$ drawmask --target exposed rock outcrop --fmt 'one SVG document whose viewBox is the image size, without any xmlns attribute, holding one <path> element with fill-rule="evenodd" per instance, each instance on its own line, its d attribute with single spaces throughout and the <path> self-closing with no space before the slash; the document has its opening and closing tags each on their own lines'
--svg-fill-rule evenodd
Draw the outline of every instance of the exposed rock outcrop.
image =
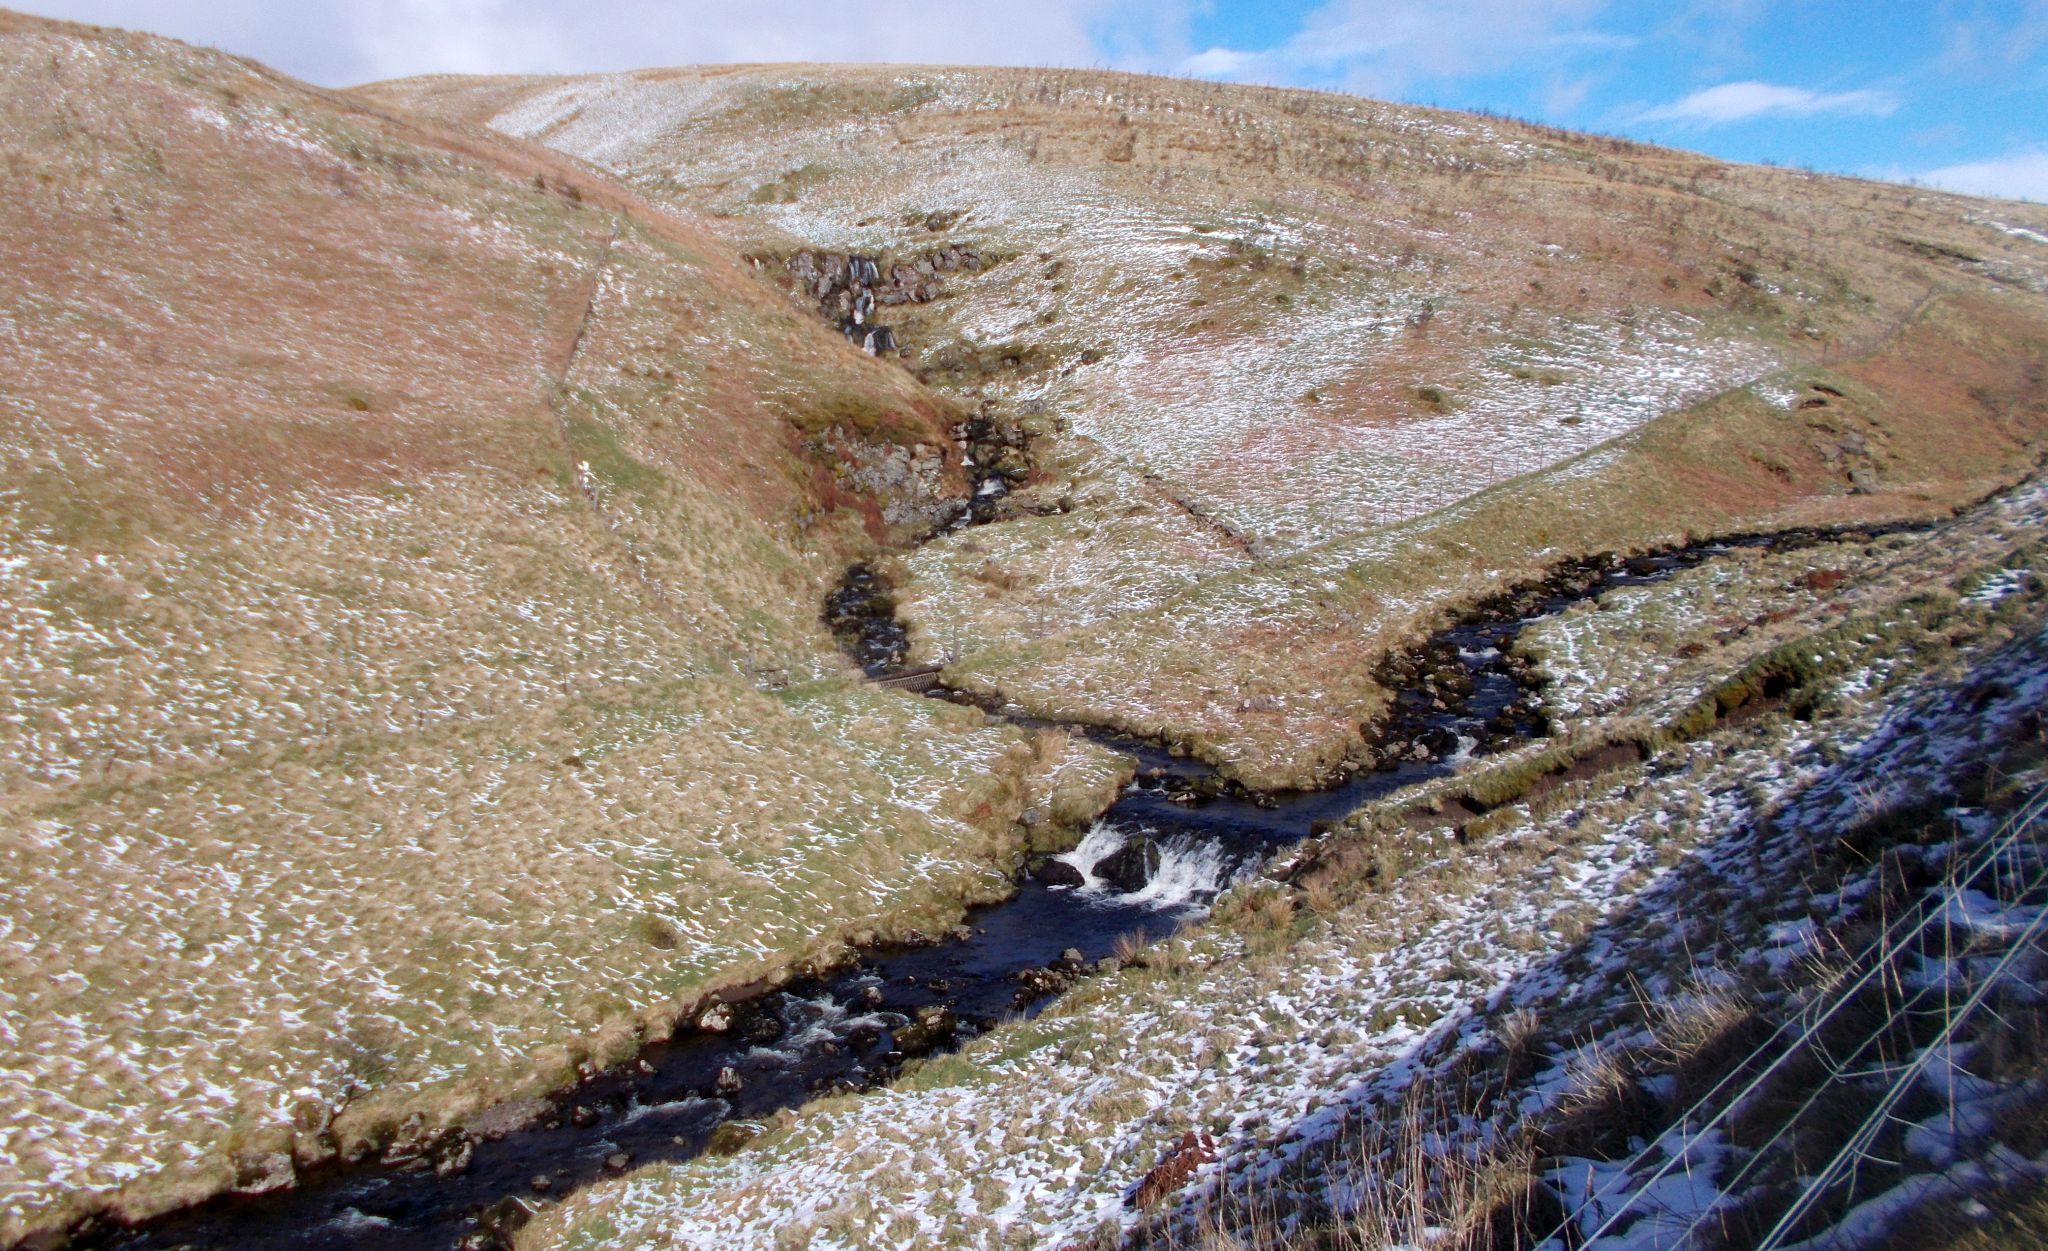
<svg viewBox="0 0 2048 1251">
<path fill-rule="evenodd" d="M 945 276 L 955 273 L 979 273 L 1001 262 L 1001 257 L 963 244 L 953 244 L 900 258 L 805 249 L 785 256 L 761 255 L 753 258 L 762 268 L 776 267 L 781 284 L 872 356 L 900 351 L 894 329 L 875 320 L 879 309 L 932 302 L 942 295 Z"/>
</svg>

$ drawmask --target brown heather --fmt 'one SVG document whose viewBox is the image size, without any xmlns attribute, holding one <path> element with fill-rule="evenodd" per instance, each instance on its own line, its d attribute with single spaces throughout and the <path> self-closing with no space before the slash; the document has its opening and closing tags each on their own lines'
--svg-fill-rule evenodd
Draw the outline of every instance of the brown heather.
<svg viewBox="0 0 2048 1251">
<path fill-rule="evenodd" d="M 1027 803 L 1089 813 L 1108 800 L 1120 766 L 1083 749 L 857 686 L 819 620 L 819 604 L 846 561 L 873 548 L 874 500 L 830 510 L 831 471 L 802 450 L 819 413 L 866 415 L 857 439 L 946 442 L 949 407 L 792 309 L 710 235 L 565 158 L 514 140 L 406 116 L 173 41 L 0 15 L 0 601 L 0 1243 L 104 1207 L 132 1217 L 204 1196 L 291 1150 L 303 1161 L 376 1146 L 408 1119 L 422 1133 L 622 1057 L 700 995 L 872 937 L 947 922 L 962 901 L 1001 889 Z"/>
<path fill-rule="evenodd" d="M 1313 780 L 1355 753 L 1383 700 L 1374 662 L 1485 591 L 1573 554 L 1735 529 L 1934 516 L 2012 480 L 2036 461 L 2048 410 L 2048 267 L 2004 226 L 2048 230 L 2041 209 L 1766 169 L 1520 124 L 1329 96 L 1077 72 L 730 66 L 588 80 L 430 79 L 329 93 L 210 50 L 0 13 L 0 927 L 0 1243 L 100 1212 L 142 1217 L 264 1173 L 277 1156 L 365 1152 L 624 1058 L 708 992 L 952 916 L 1005 887 L 1030 805 L 1079 821 L 1113 795 L 1125 766 L 1084 744 L 860 685 L 819 622 L 819 602 L 845 564 L 908 539 L 832 456 L 922 442 L 944 451 L 946 492 L 966 486 L 947 428 L 972 407 L 1034 437 L 1009 519 L 893 556 L 918 657 L 1032 710 L 1170 737 L 1255 785 Z M 1563 775 L 1601 747 L 1656 739 L 1724 788 L 1751 774 L 1780 727 L 1728 732 L 1716 710 L 1769 665 L 1823 691 L 1799 646 L 1940 668 L 1957 631 L 2017 631 L 2039 588 L 1989 608 L 1907 598 L 1971 562 L 2026 566 L 2021 538 L 1973 529 L 1954 550 L 1863 548 L 1745 562 L 1720 600 L 1691 581 L 1609 623 L 1559 622 L 1524 643 L 1576 700 L 1565 740 L 1353 818 L 1303 889 L 1263 887 L 1046 1014 L 916 1070 L 890 1098 L 986 1103 L 1005 1158 L 1072 1155 L 1097 1172 L 1232 1115 L 1226 1097 L 1156 1118 L 1149 1082 L 1183 1081 L 1173 1046 L 1119 1069 L 1132 1037 L 1164 1037 L 1254 1064 L 1299 1045 L 1255 1017 L 1315 959 L 1357 970 L 1413 943 L 1429 966 L 1392 971 L 1384 1018 L 1319 1028 L 1347 1078 L 1450 1009 L 1486 959 L 1561 947 L 1607 910 L 1547 867 L 1670 812 L 1669 857 L 1713 833 L 1688 820 L 1698 784 Z M 901 1243 L 938 1163 L 974 1169 L 946 1119 L 875 1126 L 872 1101 L 835 1100 L 787 1121 L 760 1154 L 873 1169 L 819 1224 Z M 910 355 L 870 360 L 791 298 L 785 259 L 806 247 L 913 258 L 950 245 L 988 258 L 931 301 L 888 311 Z M 668 1171 L 637 1193 L 753 1212 L 776 1196 L 728 1179 L 746 1160 Z M 532 1244 L 610 1245 L 621 1190 L 600 1189 L 530 1232 Z M 1479 789 L 1499 804 L 1460 846 L 1416 816 Z M 988 1175 L 946 1200 L 989 1212 L 1037 1192 Z M 1518 922 L 1488 949 L 1442 909 L 1455 900 Z M 1018 1231 L 969 1213 L 958 1237 L 984 1246 Z M 1614 660 L 1605 686 L 1569 660 L 1583 643 Z M 1817 604 L 1788 578 L 1854 571 Z M 1831 696 L 1852 716 L 1881 686 Z M 1705 1034 L 1673 1024 L 1673 1055 Z"/>
</svg>

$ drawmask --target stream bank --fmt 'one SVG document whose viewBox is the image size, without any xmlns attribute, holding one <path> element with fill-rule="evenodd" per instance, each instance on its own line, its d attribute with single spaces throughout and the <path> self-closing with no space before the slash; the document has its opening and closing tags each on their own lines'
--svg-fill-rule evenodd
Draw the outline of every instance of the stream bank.
<svg viewBox="0 0 2048 1251">
<path fill-rule="evenodd" d="M 970 910 L 964 924 L 936 943 L 864 952 L 853 966 L 706 1010 L 691 1029 L 554 1099 L 485 1116 L 477 1128 L 399 1165 L 338 1165 L 307 1173 L 296 1187 L 255 1195 L 228 1195 L 136 1227 L 79 1231 L 78 1245 L 139 1250 L 195 1245 L 227 1249 L 500 1247 L 537 1205 L 631 1166 L 741 1148 L 765 1118 L 827 1092 L 872 1089 L 919 1056 L 953 1048 L 1011 1016 L 1031 1014 L 1127 944 L 1161 937 L 1204 913 L 1219 893 L 1262 870 L 1274 853 L 1375 799 L 1546 732 L 1535 677 L 1512 654 L 1522 627 L 1615 587 L 1647 584 L 1744 547 L 1795 546 L 1874 533 L 1801 531 L 1729 538 L 1632 558 L 1598 556 L 1561 564 L 1548 578 L 1495 595 L 1420 647 L 1388 659 L 1382 670 L 1398 693 L 1379 735 L 1378 765 L 1321 790 L 1252 794 L 1165 747 L 1071 726 L 1133 759 L 1139 775 L 1074 849 L 1030 861 L 1009 900 Z M 873 569 L 855 566 L 825 608 L 869 676 L 886 679 L 901 670 L 890 588 Z M 996 704 L 988 710 L 1028 726 L 1043 724 Z"/>
</svg>

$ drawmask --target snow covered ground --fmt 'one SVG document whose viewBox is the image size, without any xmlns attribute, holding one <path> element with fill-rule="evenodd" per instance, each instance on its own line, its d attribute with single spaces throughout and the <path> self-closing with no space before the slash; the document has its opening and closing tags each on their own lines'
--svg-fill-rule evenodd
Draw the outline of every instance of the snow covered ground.
<svg viewBox="0 0 2048 1251">
<path fill-rule="evenodd" d="M 1349 1194 L 1341 1156 L 1361 1119 L 1393 1117 L 1416 1085 L 1498 1034 L 1502 1018 L 1525 1010 L 1559 1026 L 1521 1111 L 1542 1109 L 1597 1057 L 1568 1028 L 1637 1001 L 1636 973 L 1652 998 L 1682 995 L 1694 961 L 1781 963 L 1811 949 L 1821 931 L 1796 883 L 1816 841 L 1877 809 L 1908 805 L 2015 741 L 2048 697 L 2048 646 L 2037 583 L 1990 606 L 1960 602 L 1928 629 L 1842 639 L 1826 633 L 1845 614 L 1812 605 L 1814 636 L 1844 653 L 1825 684 L 1847 693 L 1810 722 L 1772 716 L 1667 748 L 1654 760 L 1491 813 L 1468 845 L 1417 834 L 1387 844 L 1406 870 L 1349 903 L 1256 884 L 1222 900 L 1211 922 L 1070 993 L 1039 1018 L 1004 1028 L 872 1095 L 814 1104 L 743 1155 L 647 1170 L 572 1198 L 532 1236 L 533 1246 L 1047 1247 L 1138 1228 L 1142 1216 L 1127 1202 L 1138 1180 L 1192 1129 L 1214 1135 L 1223 1158 L 1200 1169 L 1179 1209 L 1189 1220 L 1209 1211 L 1221 1178 L 1314 1208 Z M 1957 565 L 2013 559 L 2041 534 L 2038 487 L 1934 536 L 1900 540 L 1864 566 L 1872 588 L 1863 609 L 1898 613 L 1936 567 L 1961 584 L 1991 583 Z M 1790 593 L 1775 557 L 1711 566 L 1656 588 L 1618 593 L 1617 612 L 1686 616 L 1730 576 L 1785 598 Z M 1714 931 L 1730 945 L 1718 951 L 1695 922 L 1711 900 L 1761 916 Z M 1664 673 L 1631 667 L 1641 708 L 1667 710 Z M 1578 686 L 1560 685 L 1581 729 L 1638 723 L 1587 715 Z M 1641 1024 L 1607 1030 L 1600 1048 L 1642 1040 Z M 1734 640 L 1720 658 L 1738 669 L 1754 645 Z M 1697 1185 L 1666 1200 L 1704 1204 L 1715 1191 Z M 1396 815 L 1415 800 L 1395 796 L 1375 810 Z M 1512 768 L 1511 756 L 1474 767 Z"/>
<path fill-rule="evenodd" d="M 1072 72 L 777 65 L 460 85 L 441 78 L 372 89 L 423 108 L 447 107 L 616 170 L 649 197 L 705 214 L 728 240 L 767 258 L 819 247 L 906 257 L 937 246 L 970 246 L 997 263 L 950 279 L 936 301 L 889 310 L 911 368 L 965 407 L 1056 426 L 1033 450 L 1032 507 L 1047 510 L 932 543 L 903 560 L 897 595 L 920 663 L 952 662 L 949 678 L 1053 716 L 1167 735 L 1260 785 L 1304 784 L 1353 752 L 1382 695 L 1367 677 L 1379 651 L 1457 601 L 1569 552 L 1670 541 L 1699 530 L 1923 510 L 1988 487 L 1991 475 L 1953 493 L 1937 484 L 1962 463 L 1910 429 L 1933 411 L 1924 395 L 1887 399 L 1896 376 L 1849 385 L 1859 355 L 1915 329 L 1927 289 L 1898 249 L 1903 225 L 2009 267 L 2030 264 L 2029 215 L 1905 192 L 1881 207 L 1826 180 L 1679 160 L 1514 124 L 1336 97 Z M 1855 434 L 1886 464 L 1854 467 L 1872 497 L 1847 498 L 1850 481 L 1824 450 Z M 1245 699 L 1280 705 L 1272 716 L 1241 717 Z M 933 364 L 950 352 L 982 363 L 959 371 Z"/>
</svg>

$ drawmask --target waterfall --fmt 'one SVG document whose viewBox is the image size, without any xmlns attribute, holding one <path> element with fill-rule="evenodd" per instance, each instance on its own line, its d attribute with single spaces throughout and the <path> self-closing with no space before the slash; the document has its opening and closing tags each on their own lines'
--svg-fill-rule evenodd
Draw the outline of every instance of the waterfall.
<svg viewBox="0 0 2048 1251">
<path fill-rule="evenodd" d="M 1085 883 L 1080 889 L 1086 891 L 1100 891 L 1106 889 L 1106 883 L 1093 873 L 1093 867 L 1123 847 L 1128 840 L 1128 833 L 1110 822 L 1097 820 L 1075 848 L 1054 858 L 1071 865 L 1081 873 Z"/>
<path fill-rule="evenodd" d="M 1124 897 L 1132 901 L 1145 903 L 1162 909 L 1205 906 L 1220 893 L 1251 871 L 1257 863 L 1257 858 L 1231 857 L 1222 843 L 1214 839 L 1185 835 L 1178 835 L 1160 842 L 1161 861 L 1157 870 L 1142 889 Z"/>
<path fill-rule="evenodd" d="M 1055 858 L 1075 867 L 1085 878 L 1080 891 L 1120 903 L 1136 903 L 1167 910 L 1205 905 L 1255 867 L 1258 857 L 1234 856 L 1218 839 L 1191 834 L 1178 834 L 1158 842 L 1159 865 L 1140 890 L 1122 894 L 1094 871 L 1097 865 L 1123 848 L 1132 837 L 1127 829 L 1106 821 L 1097 821 L 1076 848 Z"/>
</svg>

